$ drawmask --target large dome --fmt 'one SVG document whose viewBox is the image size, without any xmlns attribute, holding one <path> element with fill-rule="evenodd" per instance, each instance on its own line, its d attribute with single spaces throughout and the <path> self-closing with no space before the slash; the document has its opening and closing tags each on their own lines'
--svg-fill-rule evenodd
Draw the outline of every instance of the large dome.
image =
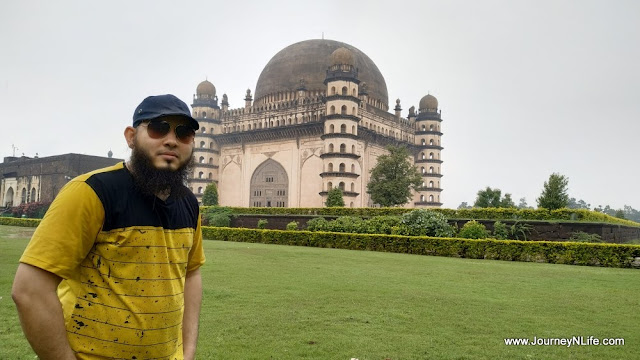
<svg viewBox="0 0 640 360">
<path fill-rule="evenodd" d="M 291 45 L 278 52 L 267 64 L 260 75 L 255 89 L 255 98 L 258 102 L 265 96 L 276 93 L 294 91 L 300 87 L 302 79 L 306 89 L 310 91 L 319 91 L 326 92 L 325 78 L 328 67 L 332 65 L 332 53 L 341 47 L 350 50 L 353 56 L 358 73 L 358 79 L 366 84 L 367 93 L 370 97 L 378 100 L 388 107 L 388 94 L 385 80 L 374 62 L 364 53 L 351 45 L 331 40 L 317 39 L 299 42 Z"/>
</svg>

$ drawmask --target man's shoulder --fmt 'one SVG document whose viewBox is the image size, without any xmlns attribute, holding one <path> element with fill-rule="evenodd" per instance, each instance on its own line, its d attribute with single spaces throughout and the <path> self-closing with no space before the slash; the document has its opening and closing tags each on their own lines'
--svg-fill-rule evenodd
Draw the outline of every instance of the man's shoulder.
<svg viewBox="0 0 640 360">
<path fill-rule="evenodd" d="M 111 166 L 98 169 L 82 174 L 70 181 L 79 181 L 86 182 L 90 179 L 94 177 L 105 177 L 123 174 L 126 172 L 124 165 L 124 162 L 120 162 Z"/>
</svg>

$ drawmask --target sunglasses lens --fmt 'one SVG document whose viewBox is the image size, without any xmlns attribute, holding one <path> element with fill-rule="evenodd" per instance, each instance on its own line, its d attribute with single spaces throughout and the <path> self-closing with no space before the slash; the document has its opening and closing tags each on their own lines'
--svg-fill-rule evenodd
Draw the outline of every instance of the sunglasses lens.
<svg viewBox="0 0 640 360">
<path fill-rule="evenodd" d="M 192 127 L 185 125 L 180 125 L 175 128 L 176 136 L 180 141 L 184 143 L 188 143 L 192 142 L 195 136 L 195 131 Z"/>
<path fill-rule="evenodd" d="M 156 139 L 161 138 L 167 135 L 171 128 L 170 124 L 167 122 L 163 121 L 157 122 L 159 121 L 153 121 L 149 122 L 147 127 L 148 135 L 152 138 Z"/>
</svg>

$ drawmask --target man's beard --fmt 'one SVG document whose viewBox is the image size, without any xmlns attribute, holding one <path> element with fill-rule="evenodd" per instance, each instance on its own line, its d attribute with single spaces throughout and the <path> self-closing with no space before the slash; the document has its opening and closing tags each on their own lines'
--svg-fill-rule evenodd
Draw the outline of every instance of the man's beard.
<svg viewBox="0 0 640 360">
<path fill-rule="evenodd" d="M 188 161 L 183 164 L 176 170 L 158 169 L 154 167 L 150 157 L 141 150 L 134 146 L 132 150 L 131 159 L 131 170 L 136 188 L 145 195 L 154 196 L 165 192 L 169 194 L 173 197 L 182 197 L 190 193 L 189 189 L 184 186 L 186 182 L 188 175 L 192 170 L 194 163 L 193 150 Z"/>
</svg>

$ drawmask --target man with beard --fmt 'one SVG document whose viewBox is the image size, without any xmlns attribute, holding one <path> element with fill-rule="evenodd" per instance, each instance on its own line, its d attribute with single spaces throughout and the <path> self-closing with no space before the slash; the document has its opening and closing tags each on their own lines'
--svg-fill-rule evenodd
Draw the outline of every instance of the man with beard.
<svg viewBox="0 0 640 360">
<path fill-rule="evenodd" d="M 172 94 L 147 97 L 135 110 L 132 125 L 125 128 L 124 136 L 132 152 L 130 161 L 81 175 L 70 181 L 59 193 L 34 234 L 21 259 L 14 281 L 12 293 L 25 335 L 40 359 L 194 359 L 198 332 L 198 322 L 202 293 L 200 266 L 204 263 L 199 208 L 196 198 L 184 185 L 193 157 L 195 131 L 200 125 L 191 116 L 188 106 Z"/>
</svg>

